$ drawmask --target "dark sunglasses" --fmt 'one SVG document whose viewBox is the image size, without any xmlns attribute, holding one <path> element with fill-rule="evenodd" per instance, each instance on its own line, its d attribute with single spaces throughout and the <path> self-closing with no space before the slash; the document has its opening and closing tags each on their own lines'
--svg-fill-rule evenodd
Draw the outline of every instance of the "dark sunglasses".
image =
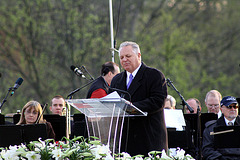
<svg viewBox="0 0 240 160">
<path fill-rule="evenodd" d="M 235 109 L 239 108 L 239 106 L 235 105 L 233 106 L 226 106 L 226 108 L 230 109 L 234 108 Z"/>
</svg>

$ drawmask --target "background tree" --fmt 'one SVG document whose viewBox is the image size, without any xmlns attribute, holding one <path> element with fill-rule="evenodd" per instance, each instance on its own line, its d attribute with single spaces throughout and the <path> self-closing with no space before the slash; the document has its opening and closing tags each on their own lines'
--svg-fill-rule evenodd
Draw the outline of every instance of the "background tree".
<svg viewBox="0 0 240 160">
<path fill-rule="evenodd" d="M 80 66 L 84 65 L 91 74 L 96 78 L 100 75 L 100 68 L 103 63 L 111 60 L 108 1 L 102 1 L 92 0 L 88 1 L 62 0 L 25 0 L 21 1 L 9 0 L 2 0 L 0 4 L 0 72 L 2 76 L 0 80 L 0 96 L 2 100 L 9 89 L 20 76 L 25 81 L 12 97 L 8 97 L 8 100 L 2 109 L 3 114 L 14 112 L 22 107 L 27 101 L 34 99 L 42 103 L 50 103 L 51 98 L 55 95 L 59 94 L 65 97 L 73 90 L 89 82 L 78 77 L 69 69 L 71 65 Z M 149 1 L 145 0 L 119 1 L 113 0 L 115 39 L 117 40 L 116 49 L 120 43 L 126 40 L 135 41 L 140 44 L 143 60 L 146 64 L 163 71 L 166 77 L 171 79 L 176 87 L 186 99 L 194 97 L 199 99 L 204 107 L 205 94 L 211 89 L 218 89 L 223 96 L 230 95 L 238 97 L 240 85 L 237 80 L 240 76 L 239 60 L 240 56 L 239 51 L 240 32 L 239 25 L 239 1 L 215 0 L 210 1 L 206 0 L 153 0 Z M 88 86 L 74 95 L 74 98 L 86 98 Z M 168 92 L 177 99 L 178 104 L 177 108 L 181 108 L 180 99 L 176 93 L 169 87 Z M 119 63 L 117 52 L 114 60 Z"/>
</svg>

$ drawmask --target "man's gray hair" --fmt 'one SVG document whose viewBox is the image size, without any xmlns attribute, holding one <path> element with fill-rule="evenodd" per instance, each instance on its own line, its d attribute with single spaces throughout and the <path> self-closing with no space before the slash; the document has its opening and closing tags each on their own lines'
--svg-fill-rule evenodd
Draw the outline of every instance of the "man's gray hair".
<svg viewBox="0 0 240 160">
<path fill-rule="evenodd" d="M 136 54 L 141 53 L 140 50 L 140 48 L 138 44 L 134 42 L 128 41 L 124 41 L 126 42 L 121 43 L 119 49 L 119 54 L 121 50 L 123 47 L 130 46 L 132 46 L 134 54 L 135 53 Z"/>
<path fill-rule="evenodd" d="M 219 101 L 220 102 L 222 98 L 222 96 L 220 92 L 216 90 L 211 90 L 206 94 L 205 101 L 206 103 L 209 96 L 210 97 L 217 97 Z"/>
</svg>

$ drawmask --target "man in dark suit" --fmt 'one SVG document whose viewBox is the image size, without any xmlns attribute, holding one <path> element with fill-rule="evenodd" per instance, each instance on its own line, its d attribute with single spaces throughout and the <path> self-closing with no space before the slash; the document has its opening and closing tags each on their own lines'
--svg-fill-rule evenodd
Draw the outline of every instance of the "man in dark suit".
<svg viewBox="0 0 240 160">
<path fill-rule="evenodd" d="M 111 84 L 111 88 L 115 88 L 129 92 L 131 96 L 130 98 L 127 94 L 124 98 L 131 101 L 135 106 L 144 112 L 149 114 L 145 117 L 137 117 L 129 118 L 125 120 L 121 146 L 121 151 L 126 151 L 132 156 L 139 154 L 144 154 L 146 157 L 149 151 L 162 151 L 163 149 L 167 150 L 168 147 L 167 142 L 167 134 L 164 117 L 164 112 L 163 108 L 165 99 L 167 95 L 167 89 L 164 75 L 159 70 L 146 66 L 141 60 L 141 55 L 139 45 L 134 42 L 123 42 L 120 46 L 119 50 L 119 54 L 120 60 L 121 65 L 125 71 L 118 74 L 113 78 Z"/>
<path fill-rule="evenodd" d="M 222 116 L 217 120 L 210 121 L 205 124 L 206 127 L 203 134 L 203 149 L 202 151 L 203 155 L 203 159 L 210 160 L 239 160 L 240 158 L 240 148 L 216 148 L 214 144 L 214 136 L 209 133 L 213 131 L 214 127 L 223 126 L 230 126 L 234 125 L 235 126 L 239 126 L 240 124 L 240 118 L 238 115 L 238 103 L 235 97 L 229 96 L 227 96 L 222 99 L 220 105 L 222 106 L 220 107 L 222 114 Z M 235 142 L 238 143 L 240 142 Z"/>
<path fill-rule="evenodd" d="M 102 66 L 101 72 L 101 76 L 96 79 L 91 86 L 87 94 L 87 98 L 101 98 L 107 95 L 109 86 L 110 86 L 112 78 L 117 74 L 120 72 L 119 67 L 116 63 L 110 61 L 105 63 Z"/>
</svg>

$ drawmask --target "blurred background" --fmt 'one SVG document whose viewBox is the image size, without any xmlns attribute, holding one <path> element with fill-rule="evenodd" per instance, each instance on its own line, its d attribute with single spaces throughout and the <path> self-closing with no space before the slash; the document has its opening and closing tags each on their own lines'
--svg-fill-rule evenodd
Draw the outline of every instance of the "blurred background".
<svg viewBox="0 0 240 160">
<path fill-rule="evenodd" d="M 99 77 L 101 65 L 105 62 L 112 60 L 109 10 L 109 0 L 23 0 L 19 1 L 13 0 L 0 0 L 0 98 L 1 102 L 19 77 L 24 79 L 22 84 L 13 95 L 8 97 L 2 108 L 2 114 L 14 113 L 22 109 L 26 102 L 33 99 L 43 103 L 50 103 L 53 96 L 58 95 L 65 97 L 72 91 L 86 84 L 88 80 L 78 77 L 71 71 L 70 66 L 85 66 L 89 73 L 95 78 Z M 236 0 L 130 0 L 112 0 L 113 15 L 114 37 L 117 50 L 120 43 L 127 40 L 136 42 L 140 45 L 143 62 L 162 71 L 172 82 L 186 100 L 192 97 L 199 99 L 203 107 L 202 112 L 206 112 L 206 107 L 204 103 L 204 99 L 207 92 L 212 89 L 217 89 L 224 96 L 230 95 L 240 97 L 239 91 L 240 87 L 239 79 L 240 75 L 240 26 L 240 1 Z M 75 93 L 73 98 L 85 98 L 90 85 Z M 181 109 L 181 100 L 178 95 L 172 88 L 168 88 L 168 93 L 177 99 L 177 108 Z M 114 61 L 119 64 L 119 59 L 117 51 L 114 57 Z M 73 109 L 73 113 L 79 112 Z"/>
</svg>

